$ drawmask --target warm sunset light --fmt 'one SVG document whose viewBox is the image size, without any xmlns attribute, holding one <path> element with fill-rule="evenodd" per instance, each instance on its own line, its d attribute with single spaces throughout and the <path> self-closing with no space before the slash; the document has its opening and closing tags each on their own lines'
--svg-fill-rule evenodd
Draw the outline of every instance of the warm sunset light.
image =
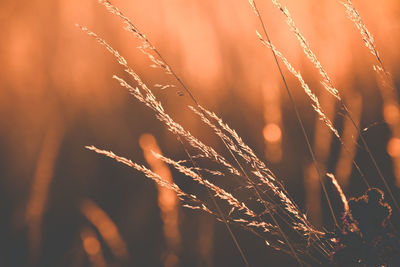
<svg viewBox="0 0 400 267">
<path fill-rule="evenodd" d="M 278 142 L 281 138 L 282 135 L 281 130 L 279 126 L 273 123 L 266 125 L 263 130 L 263 135 L 266 141 L 269 142 L 273 143 Z"/>
<path fill-rule="evenodd" d="M 95 203 L 88 199 L 82 202 L 81 209 L 82 213 L 97 229 L 104 240 L 110 248 L 112 252 L 117 258 L 121 260 L 125 260 L 129 257 L 126 245 L 119 232 L 116 225 L 102 209 Z"/>
<path fill-rule="evenodd" d="M 163 224 L 164 233 L 167 244 L 167 249 L 164 261 L 164 266 L 169 267 L 178 266 L 179 261 L 178 254 L 181 248 L 181 239 L 178 224 L 178 199 L 176 195 L 173 191 L 166 189 L 161 186 L 158 186 L 158 204 L 161 211 L 161 215 L 164 225 Z M 154 153 L 162 155 L 161 149 L 160 149 L 154 136 L 149 134 L 142 134 L 139 139 L 139 144 L 143 151 L 144 156 L 151 169 L 163 179 L 171 183 L 173 183 L 172 175 L 168 167 L 164 162 L 157 158 Z"/>
<path fill-rule="evenodd" d="M 83 245 L 86 252 L 90 255 L 94 255 L 100 252 L 100 244 L 96 238 L 92 237 L 86 237 L 83 242 Z"/>
<path fill-rule="evenodd" d="M 92 229 L 88 228 L 84 228 L 81 232 L 81 237 L 84 251 L 87 253 L 90 262 L 92 266 L 101 267 L 106 266 L 106 262 L 105 262 L 103 254 L 101 250 L 101 246 L 99 241 L 96 236 L 94 231 Z"/>
<path fill-rule="evenodd" d="M 384 114 L 385 121 L 389 123 L 390 124 L 395 124 L 399 122 L 400 116 L 400 112 L 397 106 L 393 104 L 389 104 L 384 107 L 383 116 Z"/>
<path fill-rule="evenodd" d="M 393 138 L 389 140 L 387 147 L 388 154 L 393 157 L 399 157 L 400 155 L 400 138 Z"/>
<path fill-rule="evenodd" d="M 400 1 L 329 0 L 325 1 L 192 0 L 188 1 L 149 0 L 65 0 L 19 1 L 3 0 L 0 10 L 2 26 L 0 49 L 0 184 L 1 246 L 0 266 L 71 266 L 78 267 L 167 266 L 400 266 L 400 49 Z"/>
<path fill-rule="evenodd" d="M 359 133 L 357 129 L 353 126 L 351 120 L 345 120 L 343 128 L 342 137 L 345 143 L 348 144 L 347 147 L 342 147 L 340 152 L 338 161 L 336 165 L 335 172 L 336 178 L 339 182 L 341 186 L 344 190 L 348 190 L 349 185 L 352 171 L 354 166 L 355 158 L 357 151 L 357 144 L 355 141 L 357 138 Z M 351 111 L 353 115 L 353 119 L 358 126 L 360 123 L 362 108 L 362 101 L 361 97 L 359 93 L 351 92 L 353 93 L 348 93 L 348 100 L 352 103 L 351 107 Z"/>
</svg>

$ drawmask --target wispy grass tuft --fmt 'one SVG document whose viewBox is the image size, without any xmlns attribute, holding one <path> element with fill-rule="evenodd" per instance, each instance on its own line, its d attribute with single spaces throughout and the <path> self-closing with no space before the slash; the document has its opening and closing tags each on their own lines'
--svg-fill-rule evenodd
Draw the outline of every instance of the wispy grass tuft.
<svg viewBox="0 0 400 267">
<path fill-rule="evenodd" d="M 317 230 L 309 221 L 305 213 L 298 207 L 277 177 L 233 129 L 218 116 L 201 105 L 181 79 L 146 36 L 116 7 L 108 1 L 100 0 L 107 10 L 122 20 L 126 29 L 143 43 L 137 48 L 147 56 L 151 63 L 151 67 L 162 69 L 166 74 L 174 77 L 177 84 L 156 84 L 154 88 L 163 89 L 180 86 L 185 90 L 193 101 L 194 105 L 188 107 L 190 111 L 197 115 L 205 126 L 210 127 L 223 143 L 229 153 L 229 157 L 225 157 L 215 149 L 196 137 L 173 119 L 166 111 L 153 92 L 133 69 L 122 55 L 97 34 L 84 27 L 76 25 L 84 32 L 93 38 L 110 52 L 128 75 L 129 80 L 116 75 L 112 77 L 143 105 L 147 106 L 157 119 L 174 135 L 185 151 L 187 158 L 177 161 L 153 150 L 153 157 L 170 166 L 207 191 L 210 199 L 203 199 L 196 195 L 187 193 L 170 179 L 166 179 L 154 171 L 109 151 L 90 146 L 86 148 L 122 163 L 140 172 L 161 186 L 175 193 L 183 207 L 206 212 L 225 224 L 246 266 L 250 265 L 243 249 L 230 226 L 237 226 L 262 239 L 266 245 L 294 257 L 301 266 L 327 265 L 339 237 L 324 230 Z M 333 123 L 326 115 L 317 97 L 304 80 L 301 74 L 292 66 L 287 58 L 272 44 L 261 16 L 254 1 L 250 0 L 250 5 L 262 24 L 264 37 L 257 32 L 260 41 L 271 50 L 287 91 L 295 108 L 297 118 L 320 179 L 337 232 L 343 233 L 350 229 L 346 221 L 340 221 L 336 218 L 323 178 L 325 174 L 320 170 L 300 115 L 278 60 L 279 58 L 291 74 L 299 81 L 302 88 L 310 99 L 314 110 L 325 124 L 340 141 L 345 146 L 341 136 Z M 356 128 L 358 128 L 332 81 L 296 25 L 288 10 L 277 0 L 271 2 L 285 15 L 287 23 L 296 36 L 308 59 L 314 64 L 322 79 L 321 83 L 326 90 L 337 99 Z M 347 1 L 346 7 L 361 32 L 366 45 L 381 62 L 374 44 L 373 39 L 353 7 L 351 1 Z M 235 190 L 229 191 L 213 181 L 222 176 L 229 178 L 233 184 L 239 183 L 238 190 L 246 191 L 248 196 L 244 197 Z M 344 213 L 349 216 L 352 208 L 334 175 L 327 174 L 340 196 L 344 207 Z M 366 142 L 360 133 L 363 143 L 371 158 L 396 206 L 397 204 Z M 202 168 L 199 159 L 213 163 L 214 169 Z M 358 165 L 353 161 L 355 167 L 365 179 Z M 352 228 L 358 234 L 362 233 L 361 228 Z"/>
</svg>

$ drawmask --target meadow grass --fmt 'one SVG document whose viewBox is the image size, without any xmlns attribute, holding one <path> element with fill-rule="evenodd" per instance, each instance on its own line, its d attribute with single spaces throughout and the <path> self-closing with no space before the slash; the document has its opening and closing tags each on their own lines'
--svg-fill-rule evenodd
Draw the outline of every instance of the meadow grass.
<svg viewBox="0 0 400 267">
<path fill-rule="evenodd" d="M 212 129 L 222 142 L 229 155 L 225 157 L 215 149 L 197 138 L 169 115 L 153 92 L 120 53 L 95 33 L 84 27 L 76 25 L 93 38 L 110 52 L 128 75 L 130 80 L 119 75 L 112 76 L 116 81 L 141 103 L 147 107 L 169 132 L 173 134 L 185 152 L 187 158 L 179 160 L 169 158 L 156 151 L 152 152 L 155 158 L 186 176 L 207 191 L 209 199 L 205 200 L 194 194 L 185 193 L 172 179 L 167 179 L 152 169 L 129 160 L 110 151 L 91 146 L 85 148 L 113 159 L 135 169 L 154 181 L 160 186 L 175 192 L 183 207 L 208 213 L 224 223 L 245 265 L 250 266 L 250 261 L 246 256 L 232 228 L 234 226 L 245 230 L 263 240 L 268 247 L 286 253 L 295 258 L 299 266 L 322 266 L 348 264 L 352 266 L 374 266 L 374 264 L 392 264 L 399 261 L 393 254 L 374 250 L 379 245 L 384 247 L 390 244 L 397 246 L 398 240 L 390 221 L 391 209 L 383 200 L 383 192 L 371 187 L 366 176 L 354 158 L 352 162 L 369 190 L 363 197 L 348 200 L 334 175 L 324 173 L 320 168 L 292 91 L 287 82 L 280 61 L 298 81 L 311 102 L 313 109 L 328 128 L 337 138 L 347 153 L 351 153 L 341 134 L 324 110 L 317 96 L 311 89 L 303 77 L 271 41 L 265 24 L 254 0 L 249 2 L 262 28 L 262 33 L 256 32 L 259 39 L 272 53 L 285 89 L 288 94 L 315 168 L 334 224 L 334 229 L 318 229 L 312 225 L 303 211 L 294 201 L 279 179 L 233 129 L 218 116 L 201 105 L 192 92 L 147 37 L 136 27 L 132 21 L 110 2 L 100 0 L 107 10 L 121 19 L 126 29 L 141 41 L 140 51 L 148 57 L 153 67 L 163 70 L 165 74 L 173 77 L 177 84 L 157 84 L 155 88 L 181 87 L 192 101 L 193 106 L 189 106 L 189 110 L 198 116 L 204 125 Z M 335 98 L 357 132 L 361 142 L 377 172 L 396 212 L 400 212 L 396 199 L 356 121 L 327 72 L 324 68 L 305 37 L 295 23 L 288 9 L 276 0 L 272 0 L 273 5 L 282 12 L 290 29 L 295 35 L 306 56 L 316 69 L 321 79 L 321 83 L 327 92 Z M 378 64 L 375 68 L 394 91 L 395 88 L 380 57 L 373 38 L 352 2 L 348 0 L 343 3 L 346 11 L 359 30 L 363 41 L 367 47 L 376 58 Z M 326 188 L 326 176 L 331 181 L 343 204 L 343 211 L 335 211 L 331 203 L 331 197 Z M 214 182 L 219 176 L 224 176 L 239 184 L 239 192 L 245 191 L 248 196 L 244 197 L 235 190 L 230 192 Z M 378 218 L 373 222 L 364 216 L 366 208 Z M 210 162 L 214 169 L 201 167 L 206 162 Z M 371 230 L 372 226 L 383 229 Z M 359 249 L 354 253 L 354 246 Z"/>
</svg>

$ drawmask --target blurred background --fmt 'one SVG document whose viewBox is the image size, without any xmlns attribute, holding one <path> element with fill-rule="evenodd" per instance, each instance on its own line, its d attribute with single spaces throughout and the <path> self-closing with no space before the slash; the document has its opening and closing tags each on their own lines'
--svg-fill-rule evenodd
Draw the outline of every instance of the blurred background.
<svg viewBox="0 0 400 267">
<path fill-rule="evenodd" d="M 0 17 L 2 28 L 0 48 L 1 69 L 0 74 L 0 266 L 241 266 L 241 259 L 224 225 L 205 214 L 181 208 L 175 197 L 159 188 L 140 173 L 85 149 L 84 145 L 95 145 L 150 167 L 172 181 L 182 181 L 182 177 L 151 157 L 149 150 L 157 150 L 174 159 L 184 159 L 185 155 L 179 143 L 165 130 L 148 109 L 134 99 L 111 77 L 124 71 L 107 51 L 73 25 L 78 23 L 96 32 L 122 54 L 148 85 L 174 83 L 176 88 L 153 88 L 169 114 L 207 144 L 228 155 L 217 138 L 187 108 L 191 101 L 178 85 L 161 71 L 150 68 L 150 61 L 135 48 L 141 43 L 123 29 L 123 24 L 94 0 L 18 1 L 2 0 L 0 6 Z M 199 0 L 188 1 L 174 0 L 121 0 L 114 2 L 154 44 L 202 105 L 215 112 L 237 131 L 283 182 L 291 195 L 316 226 L 332 229 L 332 223 L 304 140 L 270 51 L 262 46 L 255 33 L 260 27 L 247 1 Z M 400 184 L 400 114 L 396 98 L 385 91 L 372 67 L 377 61 L 365 46 L 355 25 L 346 16 L 344 7 L 337 1 L 284 1 L 299 27 L 331 77 L 361 128 L 367 128 L 363 133 L 397 198 Z M 371 185 L 384 188 L 365 151 L 357 144 L 358 134 L 343 115 L 334 99 L 322 89 L 317 72 L 307 59 L 286 24 L 283 15 L 268 1 L 260 1 L 258 5 L 273 43 L 302 74 L 341 133 L 350 150 L 347 154 L 315 114 L 307 97 L 297 81 L 284 69 L 285 75 L 297 102 L 321 170 L 334 173 L 348 197 L 361 195 L 366 189 L 351 162 L 355 157 Z M 375 1 L 359 1 L 354 2 L 374 37 L 381 56 L 395 83 L 400 83 L 400 53 L 398 46 L 400 35 L 400 4 L 397 0 Z M 296 263 L 285 255 L 267 248 L 264 243 L 240 229 L 233 229 L 252 266 L 292 266 Z M 341 207 L 333 187 L 327 184 L 339 216 Z M 196 193 L 196 187 L 187 187 L 188 191 Z"/>
</svg>

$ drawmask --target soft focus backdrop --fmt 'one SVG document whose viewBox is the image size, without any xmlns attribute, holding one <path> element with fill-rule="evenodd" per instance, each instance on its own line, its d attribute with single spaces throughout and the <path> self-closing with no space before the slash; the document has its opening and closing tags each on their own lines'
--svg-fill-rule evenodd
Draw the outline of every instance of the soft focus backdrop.
<svg viewBox="0 0 400 267">
<path fill-rule="evenodd" d="M 183 178 L 152 162 L 147 152 L 149 148 L 160 149 L 165 154 L 176 159 L 185 158 L 182 148 L 144 106 L 140 104 L 111 78 L 114 73 L 121 74 L 122 70 L 107 51 L 75 27 L 76 23 L 86 26 L 104 38 L 123 55 L 149 86 L 160 83 L 176 83 L 160 71 L 150 68 L 148 59 L 135 48 L 141 43 L 123 29 L 122 23 L 94 0 L 18 1 L 2 0 L 0 6 L 1 35 L 0 53 L 0 266 L 241 266 L 241 260 L 224 226 L 209 216 L 181 208 L 174 198 L 137 172 L 85 149 L 85 145 L 96 145 L 154 168 L 160 167 L 171 179 L 178 180 Z M 261 27 L 247 1 L 199 0 L 121 0 L 114 2 L 153 43 L 191 90 L 201 104 L 219 115 L 238 132 L 284 183 L 287 189 L 317 227 L 332 226 L 306 146 L 270 51 L 260 43 L 255 33 Z M 400 175 L 396 176 L 400 154 L 400 140 L 398 135 L 399 110 L 395 104 L 383 101 L 384 96 L 372 66 L 377 61 L 364 45 L 354 24 L 346 16 L 344 7 L 336 0 L 319 1 L 283 1 L 362 127 L 366 129 L 363 133 L 398 198 Z M 325 125 L 316 116 L 307 97 L 295 79 L 285 69 L 285 74 L 293 91 L 321 168 L 335 174 L 348 196 L 359 196 L 365 189 L 357 173 L 352 170 L 351 161 L 355 156 L 373 186 L 383 187 L 365 152 L 357 144 L 357 134 L 340 113 L 332 97 L 323 91 L 316 72 L 302 52 L 294 35 L 287 26 L 281 13 L 267 0 L 258 4 L 273 42 L 301 72 L 346 140 L 351 153 L 344 153 Z M 400 83 L 400 49 L 400 2 L 395 0 L 377 1 L 356 1 L 355 4 L 376 41 L 381 57 L 396 83 Z M 189 129 L 193 134 L 223 153 L 227 153 L 217 138 L 187 109 L 190 100 L 180 87 L 161 90 L 155 86 L 154 92 L 163 102 L 169 114 Z M 295 264 L 290 258 L 268 248 L 260 241 L 239 229 L 234 230 L 251 264 L 255 266 L 274 266 L 278 261 L 283 267 Z M 334 203 L 339 209 L 340 203 L 336 199 Z"/>
</svg>

